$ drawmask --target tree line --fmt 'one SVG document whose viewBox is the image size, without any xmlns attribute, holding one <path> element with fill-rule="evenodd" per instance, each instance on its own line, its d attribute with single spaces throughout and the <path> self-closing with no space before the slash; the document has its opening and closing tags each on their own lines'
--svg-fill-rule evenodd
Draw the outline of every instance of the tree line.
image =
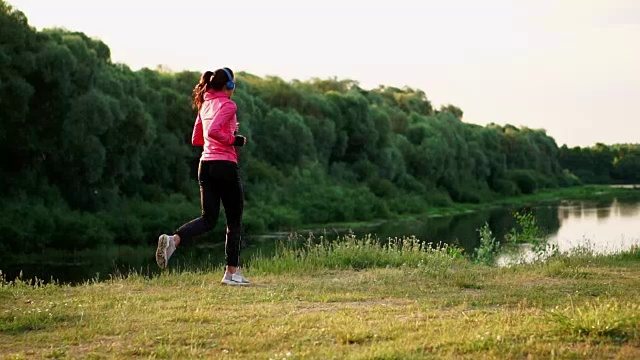
<svg viewBox="0 0 640 360">
<path fill-rule="evenodd" d="M 0 247 L 13 251 L 34 251 L 48 247 L 85 248 L 108 244 L 145 244 L 153 241 L 158 233 L 170 231 L 199 212 L 199 196 L 196 177 L 200 149 L 189 145 L 195 113 L 190 106 L 190 92 L 201 74 L 189 71 L 175 73 L 156 69 L 133 70 L 111 60 L 109 46 L 80 32 L 57 29 L 37 31 L 29 25 L 26 15 L 0 0 L 0 148 L 3 155 L 0 159 L 0 233 L 4 234 Z M 316 79 L 288 82 L 276 77 L 260 77 L 239 71 L 235 96 L 241 130 L 251 140 L 239 155 L 246 196 L 245 229 L 250 232 L 292 228 L 300 225 L 385 218 L 395 214 L 419 213 L 430 206 L 444 206 L 461 202 L 478 203 L 504 196 L 533 193 L 539 189 L 577 184 L 590 171 L 599 176 L 600 170 L 590 166 L 583 153 L 596 154 L 590 150 L 559 149 L 554 139 L 541 130 L 491 124 L 484 127 L 463 122 L 463 111 L 452 104 L 435 109 L 422 90 L 382 86 L 368 91 L 349 79 Z M 630 151 L 612 150 L 610 176 L 628 176 L 627 158 Z"/>
<path fill-rule="evenodd" d="M 594 146 L 590 147 L 576 147 L 568 148 L 565 144 L 560 148 L 559 155 L 559 161 L 562 166 L 578 176 L 583 181 L 589 183 L 605 184 L 610 183 L 631 183 L 636 184 L 640 183 L 640 144 L 621 144 L 609 145 L 598 143 Z"/>
</svg>

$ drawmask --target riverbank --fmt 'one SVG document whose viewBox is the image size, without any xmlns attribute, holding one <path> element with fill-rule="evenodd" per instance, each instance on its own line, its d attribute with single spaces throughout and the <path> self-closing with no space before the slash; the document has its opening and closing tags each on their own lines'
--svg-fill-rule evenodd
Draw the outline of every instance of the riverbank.
<svg viewBox="0 0 640 360">
<path fill-rule="evenodd" d="M 304 227 L 297 227 L 282 231 L 263 234 L 248 232 L 245 238 L 247 246 L 245 254 L 256 252 L 271 253 L 278 240 L 285 240 L 292 236 L 306 238 L 311 231 L 316 237 L 323 236 L 332 239 L 351 230 L 361 235 L 372 234 L 385 238 L 391 236 L 415 235 L 422 240 L 451 242 L 452 240 L 464 247 L 468 254 L 472 254 L 477 242 L 477 230 L 486 221 L 497 221 L 506 224 L 500 216 L 493 218 L 488 215 L 474 218 L 476 214 L 499 213 L 503 209 L 510 218 L 510 209 L 542 204 L 547 205 L 559 204 L 565 199 L 587 199 L 591 201 L 611 201 L 614 196 L 620 200 L 636 198 L 640 199 L 640 191 L 628 189 L 615 189 L 605 186 L 587 186 L 582 187 L 540 192 L 538 194 L 499 200 L 486 204 L 465 204 L 444 208 L 431 208 L 427 212 L 416 215 L 395 215 L 388 219 L 382 219 L 375 221 L 326 224 Z M 93 248 L 73 251 L 69 250 L 46 249 L 23 254 L 4 252 L 0 255 L 0 271 L 4 271 L 11 278 L 15 278 L 22 271 L 27 278 L 39 277 L 46 280 L 57 279 L 64 282 L 78 283 L 88 279 L 108 279 L 112 274 L 127 273 L 132 269 L 150 275 L 158 271 L 153 258 L 154 237 L 149 237 L 147 245 L 103 245 Z M 175 261 L 181 264 L 188 264 L 192 269 L 199 269 L 211 262 L 218 263 L 223 261 L 223 242 L 208 243 L 204 241 L 197 241 L 180 250 Z M 451 228 L 447 220 L 453 216 L 472 212 L 468 220 L 458 221 L 455 228 Z M 215 232 L 209 235 L 209 239 L 224 239 L 224 233 Z M 493 229 L 501 237 L 501 227 Z M 551 230 L 558 225 L 547 224 Z M 548 218 L 557 218 L 556 214 Z"/>
<path fill-rule="evenodd" d="M 466 203 L 458 203 L 447 206 L 429 208 L 417 214 L 391 214 L 389 219 L 377 219 L 369 221 L 336 222 L 325 224 L 310 224 L 300 227 L 301 232 L 312 232 L 321 233 L 325 231 L 344 231 L 350 229 L 359 229 L 377 226 L 387 221 L 419 219 L 430 217 L 452 216 L 486 209 L 502 207 L 518 207 L 533 206 L 543 203 L 579 200 L 605 200 L 614 198 L 634 200 L 640 200 L 640 187 L 626 187 L 606 185 L 585 185 L 583 186 L 540 190 L 534 194 L 521 195 L 496 199 L 492 201 L 478 204 Z M 282 238 L 287 236 L 288 232 L 273 232 L 264 236 Z"/>
<path fill-rule="evenodd" d="M 131 274 L 104 282 L 88 282 L 79 286 L 48 285 L 33 287 L 21 282 L 4 283 L 0 288 L 0 353 L 6 358 L 119 358 L 348 359 L 413 359 L 429 357 L 484 358 L 609 358 L 634 359 L 640 356 L 640 249 L 612 256 L 564 255 L 543 263 L 502 268 L 480 265 L 463 258 L 453 249 L 423 251 L 406 242 L 404 250 L 397 246 L 381 249 L 362 240 L 343 245 L 319 246 L 314 250 L 285 250 L 270 258 L 254 257 L 246 274 L 254 283 L 246 288 L 228 287 L 218 284 L 221 269 L 198 272 L 172 270 L 152 277 Z"/>
</svg>

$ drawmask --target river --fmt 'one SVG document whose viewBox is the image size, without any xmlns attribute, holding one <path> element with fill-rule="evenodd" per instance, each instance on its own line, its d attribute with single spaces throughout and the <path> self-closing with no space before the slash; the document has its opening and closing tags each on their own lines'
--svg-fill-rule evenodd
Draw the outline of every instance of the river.
<svg viewBox="0 0 640 360">
<path fill-rule="evenodd" d="M 534 214 L 540 226 L 548 236 L 548 242 L 554 245 L 563 253 L 585 248 L 595 253 L 609 253 L 626 250 L 633 246 L 640 246 L 640 200 L 609 199 L 600 201 L 562 201 L 537 205 L 525 208 Z M 50 256 L 25 259 L 17 257 L 15 261 L 5 260 L 0 267 L 6 279 L 13 280 L 22 272 L 23 279 L 39 278 L 47 282 L 53 279 L 65 283 L 78 283 L 86 281 L 107 279 L 114 275 L 134 271 L 147 275 L 156 274 L 158 270 L 154 260 L 154 247 L 150 245 L 146 247 L 130 247 L 122 246 L 77 253 L 66 253 L 52 252 Z M 367 227 L 351 230 L 358 235 L 370 234 L 381 239 L 414 235 L 422 241 L 434 243 L 442 242 L 457 245 L 470 255 L 479 244 L 478 228 L 487 222 L 498 240 L 503 240 L 506 233 L 516 225 L 513 215 L 514 211 L 520 211 L 524 208 L 493 207 L 478 211 L 453 216 L 429 217 L 422 219 L 388 221 Z M 220 266 L 224 258 L 223 244 L 196 244 L 182 246 L 171 261 L 172 268 L 209 269 Z M 246 237 L 245 259 L 256 253 L 268 254 L 272 252 L 277 241 L 287 238 L 287 234 L 280 233 Z M 313 232 L 314 237 L 324 236 L 334 239 L 349 229 L 327 228 Z M 301 237 L 309 236 L 309 231 L 298 231 Z"/>
</svg>

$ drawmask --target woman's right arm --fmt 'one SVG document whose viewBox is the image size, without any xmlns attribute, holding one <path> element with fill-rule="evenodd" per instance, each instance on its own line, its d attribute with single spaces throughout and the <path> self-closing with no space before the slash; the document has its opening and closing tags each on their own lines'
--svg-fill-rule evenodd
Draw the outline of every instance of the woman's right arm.
<svg viewBox="0 0 640 360">
<path fill-rule="evenodd" d="M 202 121 L 202 120 L 199 113 L 196 120 L 196 121 L 194 125 L 192 136 L 192 145 L 195 146 L 203 146 L 204 144 Z"/>
</svg>

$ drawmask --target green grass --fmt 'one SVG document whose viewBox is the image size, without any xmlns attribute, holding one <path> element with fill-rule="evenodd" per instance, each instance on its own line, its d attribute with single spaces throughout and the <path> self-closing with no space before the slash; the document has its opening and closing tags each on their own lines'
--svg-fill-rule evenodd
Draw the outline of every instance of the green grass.
<svg viewBox="0 0 640 360">
<path fill-rule="evenodd" d="M 454 261 L 462 259 L 462 253 L 459 249 L 445 244 L 434 246 L 430 244 L 424 244 L 414 237 L 392 238 L 385 240 L 380 240 L 369 235 L 359 239 L 353 234 L 349 234 L 330 242 L 324 236 L 317 239 L 312 236 L 306 239 L 296 237 L 280 243 L 272 257 L 265 257 L 258 253 L 250 261 L 252 271 L 257 273 L 278 274 L 294 272 L 301 273 L 312 273 L 322 270 L 349 269 L 356 270 L 381 267 L 428 267 L 434 270 L 443 270 Z"/>
<path fill-rule="evenodd" d="M 342 359 L 503 358 L 610 358 L 633 359 L 640 356 L 640 249 L 609 256 L 582 254 L 557 256 L 546 262 L 502 268 L 477 264 L 461 256 L 455 249 L 444 247 L 423 248 L 412 238 L 398 239 L 380 246 L 375 239 L 348 236 L 335 243 L 321 239 L 284 243 L 275 255 L 268 257 L 254 256 L 245 273 L 254 283 L 246 289 L 219 285 L 220 269 L 208 271 L 171 270 L 154 277 L 145 277 L 134 273 L 104 282 L 90 281 L 78 286 L 7 281 L 0 285 L 0 359 L 54 358 L 99 358 Z"/>
</svg>

